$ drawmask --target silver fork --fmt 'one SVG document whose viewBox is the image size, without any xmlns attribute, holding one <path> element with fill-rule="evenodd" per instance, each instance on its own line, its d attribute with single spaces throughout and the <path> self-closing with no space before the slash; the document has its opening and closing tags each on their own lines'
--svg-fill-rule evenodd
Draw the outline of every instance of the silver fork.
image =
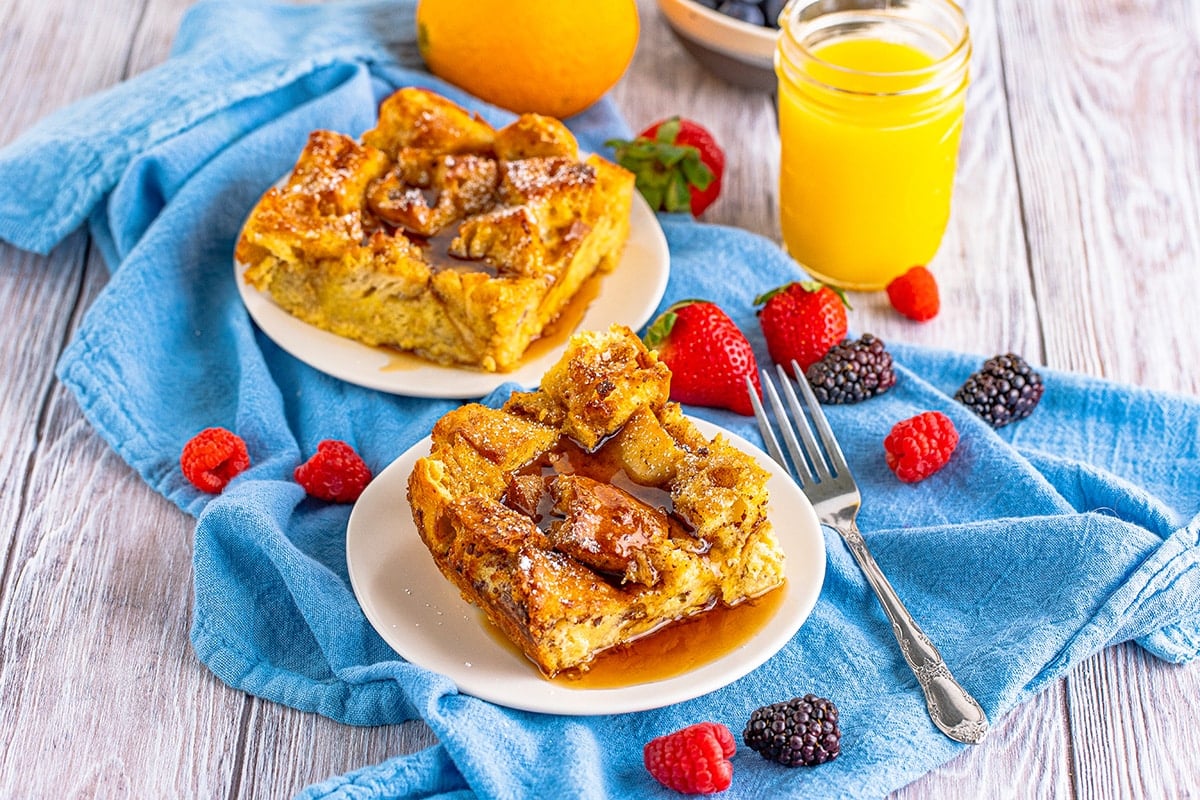
<svg viewBox="0 0 1200 800">
<path fill-rule="evenodd" d="M 980 704 L 955 680 L 935 646 L 912 617 L 873 558 L 855 520 L 862 497 L 820 405 L 795 361 L 791 364 L 820 441 L 819 445 L 785 370 L 776 366 L 787 406 L 781 400 L 769 373 L 762 369 L 763 387 L 791 458 L 790 463 L 781 448 L 766 411 L 748 377 L 747 386 L 758 424 L 771 456 L 790 472 L 812 504 L 820 521 L 836 530 L 845 541 L 881 604 L 907 662 L 923 690 L 930 715 L 935 725 L 951 739 L 972 745 L 984 740 L 990 725 Z"/>
</svg>

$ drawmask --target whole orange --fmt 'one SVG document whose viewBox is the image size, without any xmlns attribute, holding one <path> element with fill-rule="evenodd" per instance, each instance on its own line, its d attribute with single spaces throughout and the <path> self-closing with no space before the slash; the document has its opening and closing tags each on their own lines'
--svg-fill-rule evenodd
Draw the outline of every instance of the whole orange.
<svg viewBox="0 0 1200 800">
<path fill-rule="evenodd" d="M 621 79 L 633 56 L 640 31 L 636 0 L 420 0 L 415 8 L 419 51 L 432 73 L 488 102 L 518 113 L 532 112 L 560 118 L 585 110 Z"/>
</svg>

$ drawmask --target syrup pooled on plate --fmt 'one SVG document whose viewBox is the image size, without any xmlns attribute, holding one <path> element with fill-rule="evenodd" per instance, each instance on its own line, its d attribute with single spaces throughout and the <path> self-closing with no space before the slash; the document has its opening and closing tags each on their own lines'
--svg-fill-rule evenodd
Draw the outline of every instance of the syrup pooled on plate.
<svg viewBox="0 0 1200 800">
<path fill-rule="evenodd" d="M 492 639 L 552 683 L 579 690 L 615 689 L 666 680 L 695 670 L 719 659 L 750 643 L 775 615 L 784 602 L 788 589 L 786 585 L 732 607 L 716 607 L 675 622 L 643 637 L 599 653 L 586 670 L 576 667 L 547 678 L 482 612 L 477 610 L 480 623 Z"/>
</svg>

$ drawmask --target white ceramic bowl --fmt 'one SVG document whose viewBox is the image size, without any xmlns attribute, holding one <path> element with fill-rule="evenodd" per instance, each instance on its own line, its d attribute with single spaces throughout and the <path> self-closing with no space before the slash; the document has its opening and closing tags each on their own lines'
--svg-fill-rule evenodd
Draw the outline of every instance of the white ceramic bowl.
<svg viewBox="0 0 1200 800">
<path fill-rule="evenodd" d="M 680 42 L 689 53 L 709 71 L 733 84 L 757 90 L 774 91 L 776 87 L 773 59 L 778 32 L 772 28 L 758 26 L 723 15 L 692 0 L 657 0 L 659 9 Z"/>
</svg>

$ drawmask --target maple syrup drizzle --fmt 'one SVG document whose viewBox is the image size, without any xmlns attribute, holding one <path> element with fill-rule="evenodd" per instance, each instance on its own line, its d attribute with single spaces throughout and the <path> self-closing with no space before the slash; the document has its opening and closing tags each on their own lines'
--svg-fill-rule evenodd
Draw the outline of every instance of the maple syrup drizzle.
<svg viewBox="0 0 1200 800">
<path fill-rule="evenodd" d="M 451 252 L 450 247 L 457 235 L 455 226 L 448 226 L 430 237 L 421 237 L 411 233 L 405 234 L 408 239 L 421 248 L 426 262 L 434 272 L 449 270 L 464 272 L 480 273 L 495 278 L 498 274 L 498 269 L 493 265 L 481 259 L 465 258 L 458 256 Z"/>
<path fill-rule="evenodd" d="M 557 317 L 545 326 L 541 336 L 530 343 L 521 359 L 522 364 L 536 360 L 562 347 L 579 326 L 591 304 L 599 294 L 603 281 L 604 275 L 597 271 L 581 284 L 577 291 L 563 308 Z"/>
<path fill-rule="evenodd" d="M 786 596 L 786 584 L 759 597 L 746 600 L 733 607 L 715 606 L 681 619 L 666 621 L 657 630 L 599 653 L 586 668 L 568 669 L 547 680 L 580 689 L 618 688 L 664 680 L 690 672 L 748 644 L 777 613 Z M 602 445 L 589 453 L 565 435 L 546 454 L 520 471 L 523 475 L 543 477 L 543 484 L 558 474 L 578 474 L 616 486 L 646 505 L 664 512 L 674 537 L 690 536 L 690 525 L 675 512 L 669 492 L 658 487 L 642 485 L 632 480 Z M 544 490 L 539 498 L 522 497 L 520 502 L 510 503 L 506 494 L 504 502 L 520 512 L 530 516 L 544 529 L 556 519 L 550 492 Z M 479 610 L 481 622 L 492 638 L 529 664 L 529 669 L 539 669 Z"/>
<path fill-rule="evenodd" d="M 670 492 L 661 488 L 638 483 L 632 479 L 608 452 L 603 443 L 593 452 L 586 451 L 569 437 L 564 435 L 543 456 L 520 470 L 520 474 L 540 474 L 545 479 L 564 474 L 577 474 L 617 487 L 647 506 L 661 510 L 689 532 L 692 527 L 674 512 Z M 540 523 L 551 515 L 549 509 L 553 503 L 552 499 L 543 495 L 533 521 Z"/>
</svg>

